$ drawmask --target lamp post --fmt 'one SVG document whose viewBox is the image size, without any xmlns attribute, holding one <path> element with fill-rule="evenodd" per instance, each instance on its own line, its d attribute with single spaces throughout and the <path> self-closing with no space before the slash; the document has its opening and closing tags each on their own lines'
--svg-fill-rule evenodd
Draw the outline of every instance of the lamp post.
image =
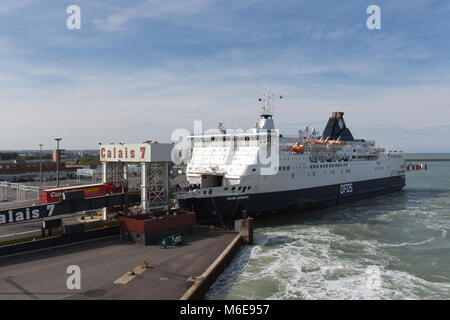
<svg viewBox="0 0 450 320">
<path fill-rule="evenodd" d="M 40 162 L 40 181 L 42 184 L 42 148 L 43 144 L 39 144 L 40 148 L 40 154 L 39 152 Z"/>
<path fill-rule="evenodd" d="M 60 158 L 59 147 L 59 142 L 60 140 L 61 142 L 62 138 L 54 138 L 56 139 L 53 139 L 57 141 L 56 158 L 56 171 L 57 178 L 56 176 L 57 182 L 57 188 L 59 188 L 59 162 Z"/>
</svg>

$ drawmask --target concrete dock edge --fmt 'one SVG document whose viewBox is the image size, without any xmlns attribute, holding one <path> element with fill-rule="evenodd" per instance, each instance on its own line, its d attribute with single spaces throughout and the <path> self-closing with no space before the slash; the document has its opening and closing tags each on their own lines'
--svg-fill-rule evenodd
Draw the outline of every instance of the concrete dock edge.
<svg viewBox="0 0 450 320">
<path fill-rule="evenodd" d="M 220 255 L 208 268 L 201 276 L 196 278 L 194 283 L 183 295 L 179 300 L 198 300 L 202 298 L 205 293 L 216 279 L 226 267 L 232 259 L 237 252 L 243 242 L 243 238 L 239 233 Z"/>
</svg>

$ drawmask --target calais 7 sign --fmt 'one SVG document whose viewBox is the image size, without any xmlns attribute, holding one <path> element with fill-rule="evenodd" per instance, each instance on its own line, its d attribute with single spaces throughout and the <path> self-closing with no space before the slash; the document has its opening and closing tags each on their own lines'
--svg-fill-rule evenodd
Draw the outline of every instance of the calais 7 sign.
<svg viewBox="0 0 450 320">
<path fill-rule="evenodd" d="M 119 161 L 126 162 L 150 162 L 150 144 L 145 143 L 143 144 L 120 144 L 102 145 L 100 149 L 100 161 L 104 161 L 119 162 Z"/>
</svg>

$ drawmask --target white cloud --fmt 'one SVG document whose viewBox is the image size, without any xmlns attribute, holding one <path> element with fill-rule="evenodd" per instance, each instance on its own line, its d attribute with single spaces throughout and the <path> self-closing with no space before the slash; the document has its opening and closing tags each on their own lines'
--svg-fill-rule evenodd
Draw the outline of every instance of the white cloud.
<svg viewBox="0 0 450 320">
<path fill-rule="evenodd" d="M 229 42 L 211 53 L 191 54 L 189 58 L 181 52 L 167 52 L 166 58 L 155 62 L 136 63 L 124 49 L 124 57 L 103 59 L 96 54 L 119 48 L 122 44 L 120 40 L 130 34 L 94 32 L 78 37 L 62 33 L 38 35 L 36 39 L 45 45 L 34 47 L 20 47 L 13 35 L 0 37 L 0 110 L 2 114 L 2 131 L 15 133 L 10 138 L 0 140 L 0 149 L 30 148 L 57 135 L 62 135 L 67 148 L 95 148 L 98 142 L 122 141 L 134 142 L 149 138 L 168 141 L 171 130 L 180 127 L 191 128 L 194 120 L 204 120 L 208 128 L 223 120 L 228 127 L 248 128 L 256 121 L 259 108 L 257 98 L 267 89 L 273 89 L 287 97 L 276 106 L 276 121 L 295 133 L 297 126 L 306 122 L 325 123 L 332 111 L 343 110 L 350 126 L 362 134 L 399 146 L 412 145 L 405 137 L 408 133 L 446 125 L 448 116 L 449 86 L 448 65 L 419 70 L 414 65 L 441 53 L 408 34 L 388 32 L 362 37 L 355 26 L 348 25 L 322 24 L 320 19 L 307 28 L 301 19 L 292 25 L 276 19 L 259 30 L 259 24 L 231 14 L 235 11 L 244 10 L 255 3 L 234 1 L 219 12 L 210 8 L 212 1 L 203 0 L 185 1 L 159 1 L 153 0 L 127 8 L 101 7 L 108 13 L 94 21 L 101 30 L 129 30 L 132 22 L 144 19 L 160 19 L 175 24 L 202 26 L 192 38 L 206 47 L 211 44 L 202 41 L 202 30 L 218 29 Z M 435 148 L 449 145 L 449 131 L 445 131 L 432 141 Z M 68 56 L 52 62 L 44 54 L 55 49 Z M 382 126 L 404 128 L 399 135 L 388 136 Z M 287 44 L 270 40 L 287 38 Z M 235 43 L 247 39 L 252 44 Z"/>
<path fill-rule="evenodd" d="M 292 123 L 289 128 L 308 122 L 325 122 L 333 110 L 345 111 L 348 124 L 358 132 L 358 128 L 373 127 L 371 139 L 383 134 L 382 125 L 410 128 L 441 126 L 447 123 L 447 103 L 450 99 L 450 95 L 445 84 L 398 86 L 389 87 L 352 84 L 340 86 L 324 81 L 310 82 L 309 78 L 328 70 L 345 69 L 348 65 L 310 65 L 305 60 L 295 63 L 289 58 L 294 52 L 286 53 L 265 68 L 256 63 L 250 64 L 245 54 L 234 51 L 235 61 L 225 54 L 208 61 L 169 60 L 159 67 L 148 67 L 138 71 L 128 71 L 121 69 L 104 69 L 96 67 L 62 66 L 54 64 L 39 65 L 17 64 L 10 67 L 18 72 L 3 79 L 0 89 L 0 111 L 10 119 L 1 125 L 5 132 L 15 132 L 14 139 L 2 140 L 0 150 L 20 147 L 29 148 L 56 135 L 62 135 L 66 148 L 95 148 L 98 142 L 109 142 L 114 141 L 133 142 L 148 138 L 167 142 L 173 129 L 183 127 L 191 130 L 194 120 L 204 120 L 206 127 L 215 126 L 218 121 L 224 121 L 228 127 L 246 128 L 252 126 L 258 117 L 259 105 L 256 99 L 268 88 L 274 89 L 286 97 L 276 108 L 276 122 L 281 123 Z M 70 85 L 60 84 L 47 85 L 39 80 L 43 76 L 60 77 L 69 81 Z M 389 142 L 402 148 L 412 142 L 404 141 L 403 136 L 393 136 Z M 436 144 L 446 145 L 449 135 L 435 138 Z M 291 81 L 297 76 L 301 78 L 301 82 Z"/>
</svg>

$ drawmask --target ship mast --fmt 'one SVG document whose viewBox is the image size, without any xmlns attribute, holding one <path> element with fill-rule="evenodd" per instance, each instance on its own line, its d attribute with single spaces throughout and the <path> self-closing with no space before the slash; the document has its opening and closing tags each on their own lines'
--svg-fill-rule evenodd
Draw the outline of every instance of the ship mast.
<svg viewBox="0 0 450 320">
<path fill-rule="evenodd" d="M 270 91 L 269 91 L 262 96 L 264 97 L 259 98 L 258 101 L 263 101 L 264 105 L 261 110 L 260 117 L 261 117 L 258 128 L 262 129 L 274 129 L 273 115 L 275 102 L 278 99 L 282 99 L 283 97 L 281 95 L 279 96 Z"/>
</svg>

